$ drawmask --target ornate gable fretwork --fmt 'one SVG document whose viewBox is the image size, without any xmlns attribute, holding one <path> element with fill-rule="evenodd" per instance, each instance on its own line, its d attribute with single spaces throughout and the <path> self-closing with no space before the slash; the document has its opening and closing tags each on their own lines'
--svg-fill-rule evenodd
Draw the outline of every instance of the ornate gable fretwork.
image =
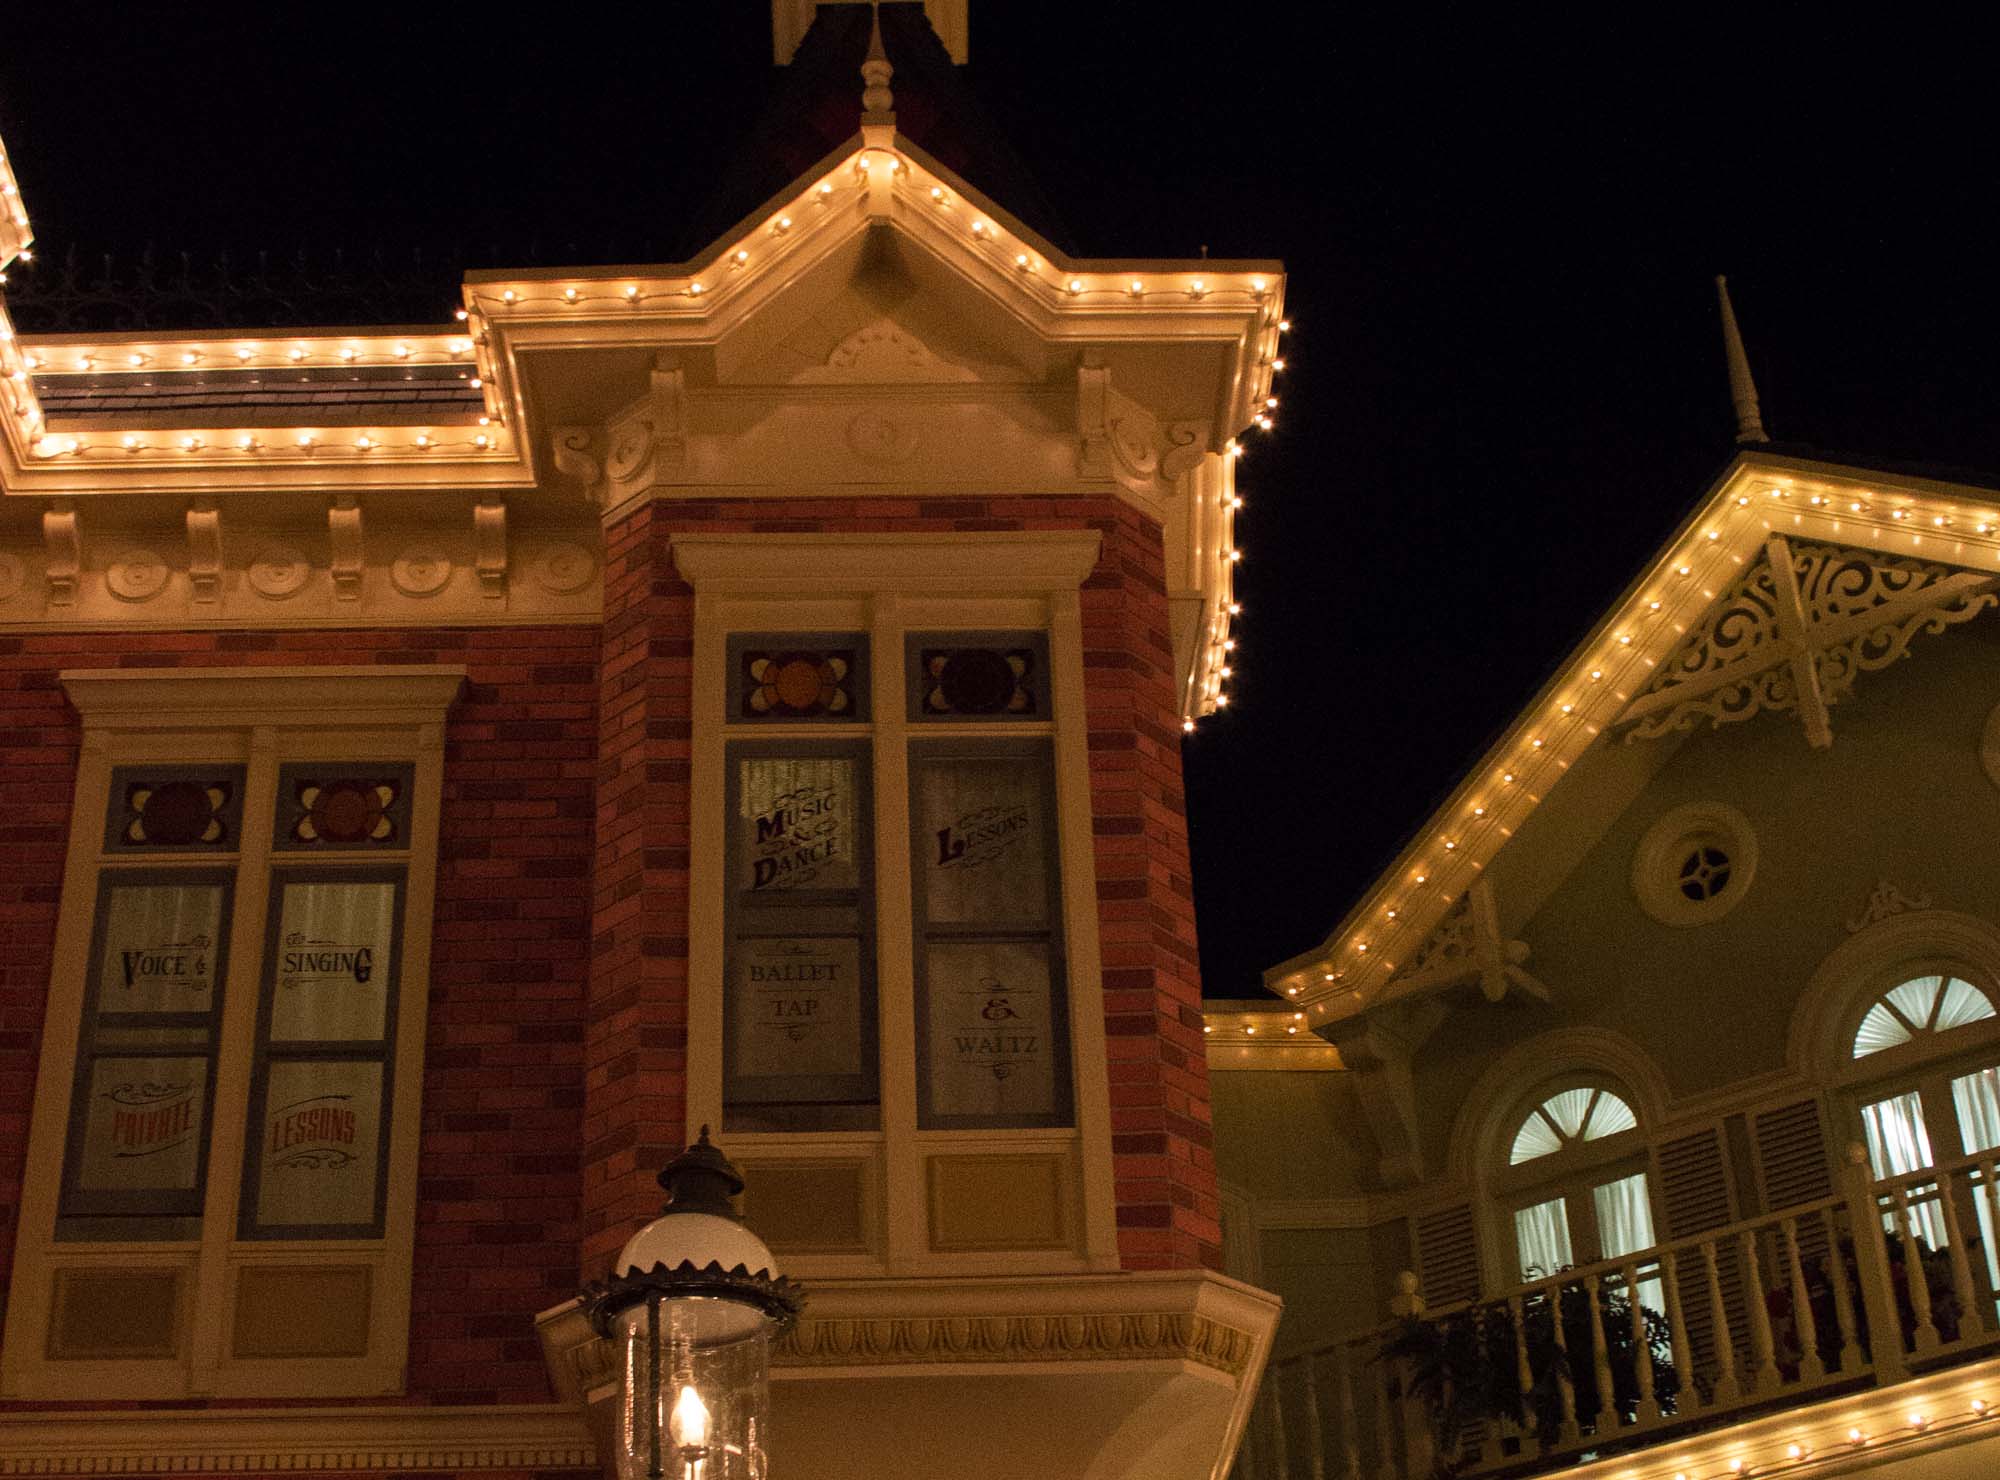
<svg viewBox="0 0 2000 1480">
<path fill-rule="evenodd" d="M 1546 1002 L 1550 997 L 1547 988 L 1523 967 L 1530 951 L 1526 942 L 1504 938 L 1490 885 L 1483 879 L 1475 882 L 1449 911 L 1415 955 L 1410 965 L 1393 980 L 1396 995 L 1415 995 L 1464 984 L 1477 984 L 1486 1000 L 1499 1003 L 1514 988 Z"/>
<path fill-rule="evenodd" d="M 1761 558 L 1717 604 L 1619 717 L 1628 741 L 1690 728 L 1704 716 L 1715 726 L 1747 719 L 1766 709 L 1799 712 L 1811 745 L 1826 748 L 1832 739 L 1828 709 L 1849 695 L 1858 672 L 1880 669 L 1907 655 L 1910 641 L 1918 632 L 1939 633 L 2000 602 L 1993 576 L 1870 551 L 1788 541 L 1772 534 Z"/>
</svg>

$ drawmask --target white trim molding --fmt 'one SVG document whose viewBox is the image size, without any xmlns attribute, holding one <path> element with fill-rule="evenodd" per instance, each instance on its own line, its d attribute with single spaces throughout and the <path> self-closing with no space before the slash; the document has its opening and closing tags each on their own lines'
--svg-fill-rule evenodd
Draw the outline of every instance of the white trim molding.
<svg viewBox="0 0 2000 1480">
<path fill-rule="evenodd" d="M 178 1411 L 0 1412 L 0 1477 L 53 1475 L 228 1474 L 283 1472 L 409 1472 L 484 1469 L 593 1469 L 598 1461 L 581 1413 L 558 1404 L 508 1406 L 243 1408 Z"/>
</svg>

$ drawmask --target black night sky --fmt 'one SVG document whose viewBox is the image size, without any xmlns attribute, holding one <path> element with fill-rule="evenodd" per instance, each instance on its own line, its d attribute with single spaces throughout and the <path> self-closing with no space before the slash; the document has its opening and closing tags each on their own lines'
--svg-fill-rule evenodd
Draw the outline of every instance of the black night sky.
<svg viewBox="0 0 2000 1480">
<path fill-rule="evenodd" d="M 1261 968 L 1316 942 L 1707 486 L 1732 448 L 1711 275 L 1728 271 L 1774 435 L 1830 451 L 2000 474 L 2000 281 L 1989 217 L 1999 173 L 1987 43 L 1928 24 L 1919 8 L 1871 11 L 1870 31 L 1841 28 L 1828 7 L 1747 8 L 1713 23 L 1684 8 L 1588 7 L 1560 27 L 1513 6 L 1473 15 L 1373 7 L 974 0 L 971 79 L 1087 256 L 1276 256 L 1288 266 L 1293 334 L 1278 435 L 1256 442 L 1241 471 L 1244 615 L 1233 706 L 1188 743 L 1189 797 L 1207 993 L 1253 995 Z M 468 257 L 474 265 L 627 260 L 708 196 L 771 84 L 768 8 L 757 0 L 572 4 L 528 10 L 442 5 L 13 5 L 0 38 L 0 123 L 37 228 L 42 271 L 65 253 L 328 251 Z M 456 301 L 454 272 L 437 280 L 435 321 Z"/>
</svg>

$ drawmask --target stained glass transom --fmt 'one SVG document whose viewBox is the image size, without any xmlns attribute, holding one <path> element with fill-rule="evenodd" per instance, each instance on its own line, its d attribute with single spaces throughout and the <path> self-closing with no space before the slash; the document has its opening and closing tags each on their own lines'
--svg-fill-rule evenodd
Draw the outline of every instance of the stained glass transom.
<svg viewBox="0 0 2000 1480">
<path fill-rule="evenodd" d="M 1561 1091 L 1549 1097 L 1528 1115 L 1516 1132 L 1508 1164 L 1515 1165 L 1560 1151 L 1571 1144 L 1596 1140 L 1639 1128 L 1637 1118 L 1627 1101 L 1609 1090 L 1585 1087 Z"/>
<path fill-rule="evenodd" d="M 1916 977 L 1895 986 L 1865 1012 L 1852 1044 L 1852 1057 L 1859 1059 L 1912 1041 L 1920 1035 L 1947 1031 L 1997 1016 L 1992 1000 L 1980 989 L 1958 977 L 1939 974 Z"/>
</svg>

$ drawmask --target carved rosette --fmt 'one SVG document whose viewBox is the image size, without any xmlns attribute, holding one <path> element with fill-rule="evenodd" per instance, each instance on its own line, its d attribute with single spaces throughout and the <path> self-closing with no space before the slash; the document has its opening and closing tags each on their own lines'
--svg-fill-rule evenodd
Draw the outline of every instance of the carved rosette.
<svg viewBox="0 0 2000 1480">
<path fill-rule="evenodd" d="M 165 589 L 170 576 L 170 570 L 165 561 L 155 552 L 140 548 L 132 548 L 119 553 L 108 562 L 105 577 L 107 590 L 117 599 L 135 603 L 151 599 Z"/>
<path fill-rule="evenodd" d="M 442 590 L 449 581 L 453 567 L 450 557 L 434 546 L 416 545 L 408 548 L 392 562 L 390 572 L 392 583 L 405 595 L 417 598 L 428 597 Z"/>
<path fill-rule="evenodd" d="M 596 561 L 591 551 L 576 542 L 557 542 L 544 547 L 532 564 L 533 578 L 541 588 L 554 594 L 569 594 L 584 588 L 596 574 Z"/>
<path fill-rule="evenodd" d="M 284 545 L 268 545 L 259 549 L 246 568 L 246 582 L 252 590 L 268 600 L 284 600 L 298 593 L 306 585 L 311 569 L 304 556 L 295 548 Z"/>
</svg>

